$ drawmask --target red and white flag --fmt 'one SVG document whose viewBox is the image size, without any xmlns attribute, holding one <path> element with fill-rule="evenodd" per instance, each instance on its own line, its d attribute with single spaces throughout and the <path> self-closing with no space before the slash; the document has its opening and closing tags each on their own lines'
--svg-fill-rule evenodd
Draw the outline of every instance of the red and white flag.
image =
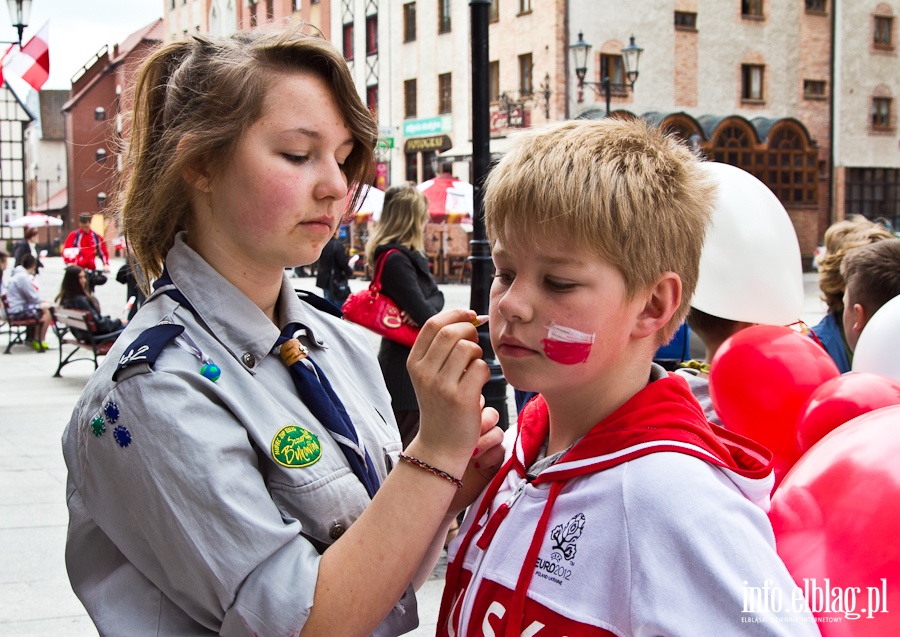
<svg viewBox="0 0 900 637">
<path fill-rule="evenodd" d="M 2 86 L 4 79 L 3 74 L 3 70 L 6 64 L 7 58 L 12 50 L 16 45 L 12 43 L 6 50 L 0 58 L 0 86 Z"/>
<path fill-rule="evenodd" d="M 36 90 L 40 90 L 49 77 L 50 62 L 49 57 L 49 21 L 17 52 L 9 53 L 2 59 L 2 74 L 18 76 Z"/>
</svg>

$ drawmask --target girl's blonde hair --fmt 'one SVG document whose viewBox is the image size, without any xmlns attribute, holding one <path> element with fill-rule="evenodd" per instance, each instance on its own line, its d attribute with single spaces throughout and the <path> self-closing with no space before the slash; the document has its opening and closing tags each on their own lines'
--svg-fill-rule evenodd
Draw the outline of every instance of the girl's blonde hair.
<svg viewBox="0 0 900 637">
<path fill-rule="evenodd" d="M 408 183 L 391 187 L 386 191 L 381 216 L 366 246 L 366 261 L 373 267 L 375 262 L 374 252 L 378 246 L 393 243 L 405 246 L 414 251 L 424 251 L 424 228 L 428 218 L 428 201 L 424 194 Z"/>
<path fill-rule="evenodd" d="M 310 73 L 321 78 L 332 88 L 336 102 L 356 144 L 343 166 L 348 182 L 368 183 L 374 168 L 373 151 L 378 132 L 373 116 L 359 98 L 342 55 L 322 37 L 307 33 L 305 25 L 297 23 L 277 32 L 243 31 L 228 37 L 217 38 L 199 35 L 163 46 L 148 57 L 139 71 L 134 90 L 134 103 L 129 144 L 123 149 L 124 169 L 114 203 L 123 231 L 148 279 L 159 277 L 167 253 L 177 232 L 187 228 L 191 207 L 188 187 L 183 178 L 184 171 L 203 162 L 212 175 L 227 164 L 244 132 L 261 117 L 265 96 L 281 74 Z M 356 206 L 359 192 L 351 195 L 351 208 Z"/>
<path fill-rule="evenodd" d="M 840 316 L 844 310 L 843 298 L 846 285 L 841 270 L 841 265 L 845 255 L 852 249 L 887 239 L 893 238 L 893 234 L 882 225 L 871 221 L 861 215 L 857 214 L 835 223 L 826 230 L 824 237 L 825 255 L 819 262 L 819 287 L 823 294 L 822 299 L 826 304 L 830 313 Z"/>
</svg>

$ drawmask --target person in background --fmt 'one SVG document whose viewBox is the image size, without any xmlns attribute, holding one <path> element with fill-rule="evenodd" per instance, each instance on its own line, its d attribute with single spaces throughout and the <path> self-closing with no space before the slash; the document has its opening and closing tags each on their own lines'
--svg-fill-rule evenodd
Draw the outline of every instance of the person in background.
<svg viewBox="0 0 900 637">
<path fill-rule="evenodd" d="M 130 247 L 127 247 L 125 263 L 121 266 L 116 275 L 116 281 L 126 286 L 126 302 L 131 304 L 128 308 L 127 320 L 131 320 L 137 312 L 146 299 L 145 288 L 148 284 L 144 279 L 142 270 L 136 260 Z"/>
<path fill-rule="evenodd" d="M 323 290 L 324 298 L 332 303 L 339 309 L 350 293 L 347 282 L 353 275 L 353 269 L 349 264 L 349 257 L 343 242 L 338 238 L 339 230 L 328 242 L 323 249 L 318 262 L 318 268 L 316 276 L 316 285 Z"/>
<path fill-rule="evenodd" d="M 505 377 L 515 387 L 538 392 L 506 434 L 507 460 L 480 499 L 470 508 L 457 539 L 450 546 L 445 589 L 437 626 L 437 636 L 496 634 L 511 635 L 540 634 L 544 625 L 555 635 L 819 635 L 812 616 L 801 600 L 788 610 L 768 605 L 747 609 L 748 587 L 764 587 L 786 601 L 802 594 L 776 552 L 772 528 L 766 513 L 773 483 L 772 454 L 757 443 L 710 424 L 683 379 L 652 362 L 659 345 L 668 342 L 689 309 L 715 192 L 714 184 L 687 147 L 641 120 L 606 119 L 556 123 L 523 133 L 488 176 L 485 186 L 485 224 L 496 270 L 490 293 L 490 336 Z"/>
<path fill-rule="evenodd" d="M 8 253 L 3 250 L 0 250 L 0 294 L 5 293 L 5 272 L 8 265 Z"/>
<path fill-rule="evenodd" d="M 100 235 L 91 229 L 92 214 L 88 213 L 81 213 L 78 218 L 79 222 L 79 228 L 69 233 L 64 245 L 63 254 L 64 262 L 68 265 L 77 265 L 88 272 L 89 286 L 91 290 L 97 285 L 105 283 L 107 279 L 104 275 L 96 273 L 97 267 L 96 261 L 99 256 L 103 273 L 109 273 L 109 256 L 106 243 Z"/>
<path fill-rule="evenodd" d="M 811 328 L 813 332 L 834 361 L 842 374 L 851 370 L 852 351 L 848 344 L 843 322 L 844 308 L 845 280 L 841 274 L 841 264 L 846 253 L 855 248 L 895 237 L 881 224 L 870 221 L 861 215 L 854 215 L 849 218 L 835 223 L 826 230 L 824 241 L 826 250 L 825 256 L 820 259 L 818 284 L 827 307 L 827 313 L 819 323 Z"/>
<path fill-rule="evenodd" d="M 497 411 L 481 406 L 480 393 L 489 376 L 469 310 L 451 310 L 426 322 L 410 357 L 422 405 L 421 429 L 404 454 L 378 364 L 362 329 L 343 321 L 330 303 L 295 291 L 285 267 L 314 263 L 341 223 L 349 183 L 366 183 L 373 175 L 377 125 L 357 91 L 343 55 L 328 41 L 295 22 L 283 29 L 242 31 L 224 38 L 195 34 L 158 47 L 137 68 L 132 121 L 116 203 L 124 234 L 154 291 L 89 379 L 63 436 L 69 518 L 65 563 L 73 589 L 102 635 L 208 635 L 397 636 L 418 625 L 414 590 L 430 575 L 453 517 L 473 500 L 503 457 Z"/>
<path fill-rule="evenodd" d="M 26 254 L 32 254 L 35 258 L 37 262 L 35 274 L 39 274 L 43 265 L 40 260 L 40 255 L 37 249 L 37 240 L 39 233 L 39 229 L 30 227 L 25 230 L 23 239 L 16 243 L 13 251 L 14 261 L 14 265 L 20 264 L 23 256 Z"/>
<path fill-rule="evenodd" d="M 105 335 L 116 332 L 122 329 L 123 323 L 119 318 L 115 318 L 102 314 L 99 302 L 88 289 L 87 277 L 85 271 L 78 266 L 69 266 L 64 273 L 59 293 L 56 299 L 56 303 L 63 308 L 81 310 L 89 312 L 93 320 L 95 335 Z M 80 330 L 72 328 L 76 337 L 83 339 L 87 336 Z"/>
<path fill-rule="evenodd" d="M 886 303 L 900 294 L 900 239 L 894 238 L 858 247 L 848 251 L 841 264 L 841 275 L 845 282 L 844 306 L 842 322 L 848 346 L 852 356 L 863 329 L 875 313 Z"/>
<path fill-rule="evenodd" d="M 366 246 L 366 259 L 374 274 L 379 266 L 379 259 L 384 259 L 381 275 L 382 293 L 394 301 L 409 323 L 420 326 L 443 309 L 444 298 L 431 272 L 424 248 L 424 229 L 429 218 L 427 198 L 411 184 L 392 186 L 386 191 L 381 216 Z M 378 358 L 392 402 L 392 409 L 398 425 L 404 448 L 410 444 L 418 431 L 420 415 L 416 394 L 406 365 L 411 349 L 386 338 L 382 338 L 378 354 Z"/>
<path fill-rule="evenodd" d="M 803 309 L 804 297 L 802 264 L 799 242 L 787 211 L 767 186 L 748 172 L 723 163 L 704 162 L 700 165 L 717 187 L 712 210 L 711 225 L 703 245 L 697 283 L 687 318 L 688 327 L 701 339 L 705 349 L 704 361 L 689 360 L 675 372 L 685 378 L 709 421 L 718 425 L 722 423 L 712 403 L 709 388 L 709 374 L 713 360 L 720 346 L 735 333 L 754 325 L 788 325 L 797 321 Z"/>
<path fill-rule="evenodd" d="M 35 329 L 31 342 L 33 348 L 40 353 L 50 348 L 46 340 L 46 335 L 50 327 L 52 319 L 49 311 L 50 303 L 42 300 L 36 287 L 33 278 L 36 269 L 37 259 L 29 253 L 23 256 L 19 264 L 14 269 L 6 290 L 8 306 L 11 320 L 30 319 L 37 319 L 39 324 Z"/>
</svg>

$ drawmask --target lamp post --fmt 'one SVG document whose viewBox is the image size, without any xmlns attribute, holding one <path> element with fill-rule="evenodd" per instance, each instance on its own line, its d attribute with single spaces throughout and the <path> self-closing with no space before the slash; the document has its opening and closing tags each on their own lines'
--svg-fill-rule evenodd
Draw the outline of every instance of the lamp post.
<svg viewBox="0 0 900 637">
<path fill-rule="evenodd" d="M 638 74 L 639 59 L 643 49 L 636 45 L 634 35 L 630 36 L 630 43 L 622 49 L 622 55 L 627 83 L 625 84 L 611 82 L 609 75 L 609 67 L 605 71 L 604 76 L 599 83 L 585 80 L 587 72 L 587 63 L 589 52 L 592 46 L 583 39 L 583 32 L 579 32 L 577 41 L 569 46 L 574 58 L 576 75 L 578 80 L 578 88 L 582 90 L 585 85 L 592 87 L 597 94 L 605 95 L 606 109 L 606 116 L 610 114 L 611 104 L 611 96 L 613 88 L 626 93 L 629 89 L 633 90 Z"/>
<path fill-rule="evenodd" d="M 32 0 L 7 0 L 12 25 L 17 28 L 18 36 L 18 42 L 3 42 L 11 44 L 17 43 L 21 49 L 22 43 L 22 37 L 24 30 L 28 25 L 31 8 Z"/>
<path fill-rule="evenodd" d="M 473 223 L 473 237 L 470 243 L 471 281 L 470 308 L 479 314 L 487 314 L 489 306 L 489 296 L 493 264 L 485 231 L 484 216 L 484 181 L 488 174 L 490 162 L 490 103 L 488 70 L 489 62 L 488 33 L 490 0 L 470 0 L 472 62 L 472 148 L 474 200 Z M 499 425 L 506 430 L 509 421 L 506 396 L 506 383 L 491 346 L 488 325 L 478 327 L 479 343 L 483 350 L 483 358 L 490 368 L 490 378 L 483 390 L 486 405 L 495 408 L 500 414 Z"/>
</svg>

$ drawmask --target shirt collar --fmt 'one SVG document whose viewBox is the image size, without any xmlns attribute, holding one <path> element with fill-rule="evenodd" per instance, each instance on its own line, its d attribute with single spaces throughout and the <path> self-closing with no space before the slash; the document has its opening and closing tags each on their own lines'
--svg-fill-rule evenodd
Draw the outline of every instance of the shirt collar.
<svg viewBox="0 0 900 637">
<path fill-rule="evenodd" d="M 192 305 L 198 319 L 204 322 L 220 342 L 232 351 L 240 361 L 246 353 L 251 354 L 257 363 L 270 353 L 284 326 L 290 323 L 297 323 L 306 329 L 312 346 L 324 346 L 324 342 L 314 335 L 314 326 L 310 325 L 312 312 L 297 296 L 286 276 L 282 278 L 277 326 L 257 306 L 230 282 L 220 274 L 185 242 L 186 232 L 181 232 L 176 235 L 175 243 L 166 256 L 166 266 L 173 283 Z"/>
</svg>

